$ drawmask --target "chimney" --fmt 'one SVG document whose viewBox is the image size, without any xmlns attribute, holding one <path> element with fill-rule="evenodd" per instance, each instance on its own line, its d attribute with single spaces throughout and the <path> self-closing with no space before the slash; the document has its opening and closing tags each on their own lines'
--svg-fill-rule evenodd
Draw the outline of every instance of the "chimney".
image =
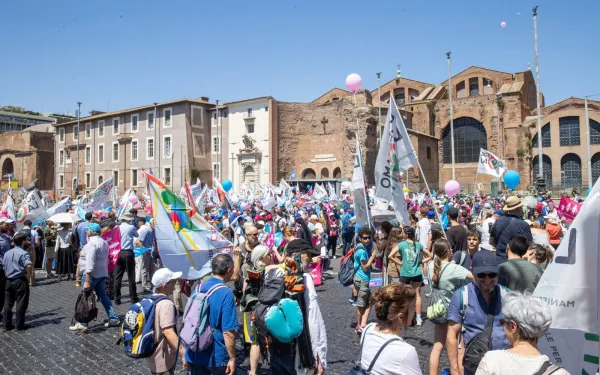
<svg viewBox="0 0 600 375">
<path fill-rule="evenodd" d="M 199 100 L 207 102 L 209 101 L 209 97 L 203 96 L 202 96 L 198 98 Z"/>
<path fill-rule="evenodd" d="M 103 114 L 107 112 L 102 111 L 92 110 L 89 112 L 90 116 L 93 116 Z"/>
</svg>

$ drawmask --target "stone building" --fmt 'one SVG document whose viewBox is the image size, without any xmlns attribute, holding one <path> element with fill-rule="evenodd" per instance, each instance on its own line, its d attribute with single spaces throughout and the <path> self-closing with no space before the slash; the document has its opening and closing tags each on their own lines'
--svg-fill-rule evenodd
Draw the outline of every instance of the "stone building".
<svg viewBox="0 0 600 375">
<path fill-rule="evenodd" d="M 6 176 L 10 174 L 14 175 L 14 179 L 18 181 L 18 186 L 27 186 L 37 179 L 37 185 L 40 190 L 52 190 L 53 186 L 54 154 L 54 132 L 52 124 L 40 124 L 31 126 L 22 131 L 10 131 L 0 134 L 0 162 L 2 177 L 3 180 L 8 180 Z"/>
</svg>

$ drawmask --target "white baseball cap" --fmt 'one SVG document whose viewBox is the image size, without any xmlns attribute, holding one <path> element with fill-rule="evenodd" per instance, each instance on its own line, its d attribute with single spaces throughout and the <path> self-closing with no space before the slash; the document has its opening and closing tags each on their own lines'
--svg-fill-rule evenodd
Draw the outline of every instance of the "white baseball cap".
<svg viewBox="0 0 600 375">
<path fill-rule="evenodd" d="M 173 272 L 167 268 L 161 268 L 155 272 L 152 278 L 152 283 L 155 289 L 162 287 L 172 280 L 180 278 L 182 276 L 182 272 Z"/>
</svg>

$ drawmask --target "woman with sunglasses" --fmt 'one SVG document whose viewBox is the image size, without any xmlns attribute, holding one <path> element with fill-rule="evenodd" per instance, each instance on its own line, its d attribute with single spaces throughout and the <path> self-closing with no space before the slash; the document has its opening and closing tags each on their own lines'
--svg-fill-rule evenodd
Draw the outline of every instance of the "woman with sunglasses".
<svg viewBox="0 0 600 375">
<path fill-rule="evenodd" d="M 502 313 L 503 317 L 500 322 L 503 326 L 506 337 L 513 347 L 509 349 L 488 351 L 479 364 L 476 374 L 481 375 L 498 375 L 521 374 L 525 375 L 543 373 L 543 374 L 564 375 L 569 372 L 550 364 L 548 356 L 541 354 L 537 346 L 538 339 L 546 334 L 552 322 L 551 310 L 547 304 L 540 299 L 529 294 L 523 294 L 519 292 L 513 291 L 506 294 L 503 299 Z M 545 371 L 540 371 L 545 368 Z"/>
</svg>

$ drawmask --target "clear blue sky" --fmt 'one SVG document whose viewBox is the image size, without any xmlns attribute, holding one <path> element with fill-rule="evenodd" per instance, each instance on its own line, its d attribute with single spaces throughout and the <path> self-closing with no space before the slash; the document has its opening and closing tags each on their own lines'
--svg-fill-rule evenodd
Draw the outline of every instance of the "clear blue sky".
<svg viewBox="0 0 600 375">
<path fill-rule="evenodd" d="M 83 101 L 82 113 L 92 110 L 114 110 L 186 97 L 208 96 L 222 102 L 269 95 L 284 101 L 310 101 L 335 86 L 343 87 L 346 75 L 355 71 L 363 77 L 364 87 L 376 88 L 376 72 L 382 71 L 382 81 L 386 82 L 395 76 L 397 64 L 401 64 L 403 77 L 437 84 L 447 79 L 445 51 L 452 50 L 452 69 L 454 74 L 474 65 L 509 72 L 524 71 L 529 63 L 534 67 L 532 8 L 538 2 L 540 6 L 538 19 L 541 84 L 548 105 L 571 96 L 582 96 L 600 92 L 598 65 L 600 59 L 598 17 L 600 13 L 600 1 L 526 0 L 483 1 L 479 0 L 377 1 L 298 0 L 260 1 L 124 1 L 24 0 L 2 2 L 0 70 L 0 105 L 16 105 L 39 111 L 74 112 L 77 101 Z M 502 21 L 508 22 L 506 28 L 499 27 Z"/>
</svg>

